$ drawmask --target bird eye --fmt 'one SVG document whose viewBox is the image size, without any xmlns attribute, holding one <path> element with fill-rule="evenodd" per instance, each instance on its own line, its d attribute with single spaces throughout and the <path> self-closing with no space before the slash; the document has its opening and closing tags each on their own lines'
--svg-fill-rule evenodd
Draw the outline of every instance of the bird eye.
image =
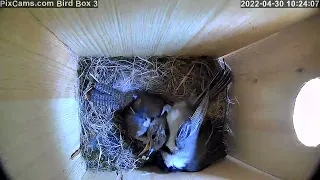
<svg viewBox="0 0 320 180">
<path fill-rule="evenodd" d="M 156 135 L 154 133 L 152 136 L 152 139 L 155 139 L 156 137 Z"/>
</svg>

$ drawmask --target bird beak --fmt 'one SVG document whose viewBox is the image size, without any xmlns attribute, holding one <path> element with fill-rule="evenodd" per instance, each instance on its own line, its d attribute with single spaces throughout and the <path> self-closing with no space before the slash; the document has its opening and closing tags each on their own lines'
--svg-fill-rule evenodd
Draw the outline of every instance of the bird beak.
<svg viewBox="0 0 320 180">
<path fill-rule="evenodd" d="M 149 158 L 154 151 L 154 150 L 155 149 L 151 148 L 150 147 L 149 152 L 147 156 Z"/>
<path fill-rule="evenodd" d="M 153 145 L 153 141 L 151 139 L 149 142 L 149 147 L 150 145 L 149 150 L 147 157 L 149 158 L 150 156 L 154 151 L 153 147 L 152 149 Z"/>
<path fill-rule="evenodd" d="M 143 154 L 151 149 L 151 141 L 149 140 L 146 145 L 144 149 L 142 151 L 138 156 L 142 156 Z"/>
<path fill-rule="evenodd" d="M 141 156 L 148 151 L 149 151 L 146 157 L 147 157 L 147 160 L 154 151 L 153 147 L 152 149 L 153 144 L 152 140 L 149 140 L 146 145 L 142 152 L 137 156 Z"/>
<path fill-rule="evenodd" d="M 161 117 L 164 113 L 168 112 L 167 113 L 171 111 L 172 107 L 171 106 L 167 104 L 167 105 L 164 106 L 160 115 Z"/>
</svg>

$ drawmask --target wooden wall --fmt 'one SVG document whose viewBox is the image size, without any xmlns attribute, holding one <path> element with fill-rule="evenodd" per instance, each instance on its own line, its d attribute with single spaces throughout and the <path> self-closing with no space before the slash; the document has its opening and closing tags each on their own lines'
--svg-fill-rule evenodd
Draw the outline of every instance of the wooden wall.
<svg viewBox="0 0 320 180">
<path fill-rule="evenodd" d="M 78 55 L 132 56 L 137 55 L 143 56 L 168 54 L 171 55 L 183 54 L 194 55 L 213 55 L 220 56 L 231 52 L 263 38 L 295 22 L 299 21 L 316 13 L 318 9 L 255 9 L 251 8 L 241 9 L 239 0 L 107 0 L 103 1 L 99 1 L 99 9 L 30 9 L 30 13 L 42 24 L 51 31 L 63 42 L 67 45 Z"/>
<path fill-rule="evenodd" d="M 119 0 L 115 1 L 100 1 L 100 9 L 0 9 L 0 126 L 0 156 L 6 168 L 14 179 L 79 179 L 86 176 L 83 162 L 81 158 L 71 161 L 68 156 L 79 147 L 79 127 L 76 95 L 77 87 L 76 61 L 67 46 L 77 55 L 104 55 L 108 56 L 125 55 L 194 54 L 222 55 L 262 38 L 292 23 L 313 15 L 317 11 L 312 9 L 272 9 L 268 10 L 258 9 L 240 9 L 237 0 L 224 1 L 194 0 L 176 0 L 138 1 Z M 234 156 L 248 163 L 280 177 L 301 177 L 306 174 L 315 157 L 314 149 L 305 148 L 296 141 L 292 130 L 289 126 L 291 108 L 275 101 L 282 98 L 287 105 L 292 105 L 293 97 L 299 84 L 315 74 L 319 64 L 309 48 L 317 49 L 318 41 L 313 41 L 319 29 L 313 25 L 303 34 L 297 35 L 299 41 L 290 41 L 296 37 L 286 36 L 278 46 L 274 40 L 268 45 L 280 48 L 267 50 L 261 54 L 254 52 L 240 55 L 229 56 L 229 61 L 236 72 L 238 88 L 235 93 L 243 108 L 237 111 L 239 153 Z M 219 168 L 206 171 L 206 178 L 255 179 L 260 176 L 225 160 Z M 280 55 L 287 47 L 294 52 L 292 56 Z M 297 73 L 297 65 L 304 67 L 302 73 Z M 247 102 L 247 97 L 253 102 L 254 106 Z M 284 81 L 290 83 L 282 87 Z M 294 162 L 298 165 L 289 168 Z M 281 57 L 282 61 L 274 60 Z M 270 161 L 275 156 L 275 161 Z M 266 54 L 270 55 L 271 61 Z M 196 179 L 197 175 L 191 176 Z"/>
<path fill-rule="evenodd" d="M 234 97 L 238 100 L 239 104 L 235 101 L 233 112 L 233 120 L 235 124 L 236 144 L 236 149 L 231 155 L 246 163 L 280 178 L 293 180 L 307 179 L 317 162 L 320 161 L 320 148 L 307 147 L 300 143 L 294 131 L 292 119 L 295 99 L 304 83 L 313 78 L 320 77 L 320 15 L 319 15 L 289 27 L 261 41 L 225 56 L 225 60 L 230 64 L 233 69 L 235 75 L 234 92 Z"/>
<path fill-rule="evenodd" d="M 53 180 L 69 179 L 73 180 L 86 179 L 115 178 L 115 173 L 106 173 L 86 172 L 84 161 L 80 156 L 71 161 L 70 156 L 79 146 L 79 140 L 80 130 L 78 114 L 77 89 L 77 59 L 55 35 L 45 27 L 26 9 L 1 9 L 0 14 L 0 132 L 0 158 L 6 170 L 13 179 L 34 180 L 42 179 Z M 152 173 L 145 177 L 145 172 L 137 171 L 131 172 L 124 175 L 125 180 L 134 177 L 138 179 L 149 179 L 169 177 L 173 178 L 180 177 L 214 179 L 228 178 L 233 179 L 268 179 L 272 177 L 235 161 L 231 158 L 201 173 L 189 174 L 182 173 L 168 175 Z"/>
<path fill-rule="evenodd" d="M 64 45 L 49 31 L 41 25 L 38 22 L 27 10 L 15 9 L 0 9 L 0 145 L 0 158 L 6 169 L 13 179 L 35 180 L 38 179 L 79 179 L 85 172 L 85 168 L 80 158 L 71 162 L 70 156 L 79 146 L 79 140 L 80 128 L 78 118 L 78 103 L 76 99 L 77 83 L 77 77 L 76 73 L 77 65 L 76 59 L 72 57 Z"/>
</svg>

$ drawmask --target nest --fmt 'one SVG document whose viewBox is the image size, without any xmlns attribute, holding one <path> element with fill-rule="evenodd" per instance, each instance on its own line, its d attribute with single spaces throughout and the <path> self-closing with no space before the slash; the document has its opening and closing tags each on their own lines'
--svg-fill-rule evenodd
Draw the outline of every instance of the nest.
<svg viewBox="0 0 320 180">
<path fill-rule="evenodd" d="M 122 118 L 121 113 L 112 108 L 107 104 L 102 105 L 88 101 L 86 95 L 93 86 L 98 83 L 122 93 L 123 97 L 133 90 L 146 91 L 155 94 L 159 94 L 166 100 L 172 102 L 186 99 L 193 93 L 200 93 L 212 79 L 215 73 L 217 64 L 212 57 L 151 57 L 147 58 L 135 57 L 130 58 L 122 57 L 115 57 L 111 58 L 105 57 L 79 57 L 79 69 L 78 71 L 80 83 L 80 118 L 82 130 L 81 137 L 81 152 L 88 169 L 114 171 L 129 170 L 142 167 L 146 162 L 137 156 L 143 147 L 139 143 L 128 137 L 123 127 Z M 229 105 L 229 100 L 226 91 L 221 93 L 215 101 L 211 101 L 207 114 L 210 119 L 228 119 Z M 225 122 L 219 122 L 219 126 L 224 131 L 230 131 Z M 124 107 L 119 107 L 118 110 L 122 109 Z"/>
</svg>

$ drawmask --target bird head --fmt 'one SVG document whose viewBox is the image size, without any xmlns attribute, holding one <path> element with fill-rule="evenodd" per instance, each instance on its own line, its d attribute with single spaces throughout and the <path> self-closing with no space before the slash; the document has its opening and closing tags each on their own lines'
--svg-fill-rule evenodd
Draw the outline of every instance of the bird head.
<svg viewBox="0 0 320 180">
<path fill-rule="evenodd" d="M 161 115 L 161 117 L 154 118 L 150 124 L 149 129 L 148 127 L 147 135 L 148 141 L 144 149 L 139 155 L 140 156 L 146 152 L 148 151 L 147 158 L 154 152 L 159 150 L 165 143 L 167 139 L 166 131 L 167 123 L 165 113 L 171 109 L 171 106 L 167 105 L 163 108 Z"/>
<path fill-rule="evenodd" d="M 165 132 L 166 125 L 166 121 L 165 117 L 161 117 L 157 118 L 154 118 L 152 122 L 151 122 L 147 132 L 147 138 L 148 140 L 146 145 L 144 149 L 140 154 L 139 156 L 147 152 L 147 158 L 154 152 L 159 150 L 164 144 L 166 140 L 166 130 Z"/>
</svg>

